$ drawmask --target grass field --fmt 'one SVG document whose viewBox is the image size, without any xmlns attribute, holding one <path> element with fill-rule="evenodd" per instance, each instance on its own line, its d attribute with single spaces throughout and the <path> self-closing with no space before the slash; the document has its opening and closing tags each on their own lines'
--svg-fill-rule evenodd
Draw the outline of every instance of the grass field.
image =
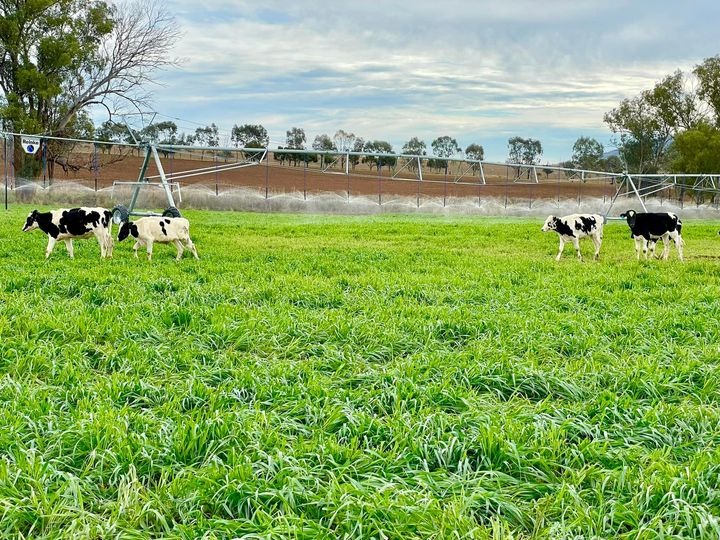
<svg viewBox="0 0 720 540">
<path fill-rule="evenodd" d="M 132 258 L 131 242 L 116 244 L 114 260 L 101 261 L 96 240 L 77 241 L 72 262 L 61 244 L 45 263 L 46 236 L 20 232 L 28 207 L 16 207 L 0 214 L 0 537 L 5 538 L 626 538 L 720 538 L 720 255 L 719 223 L 684 221 L 686 263 L 679 263 L 673 247 L 669 261 L 637 262 L 625 223 L 608 223 L 600 262 L 578 262 L 568 245 L 563 260 L 556 264 L 557 234 L 539 232 L 543 220 L 410 216 L 336 217 L 187 212 L 201 260 L 174 261 L 174 247 L 156 246 L 153 263 Z"/>
</svg>

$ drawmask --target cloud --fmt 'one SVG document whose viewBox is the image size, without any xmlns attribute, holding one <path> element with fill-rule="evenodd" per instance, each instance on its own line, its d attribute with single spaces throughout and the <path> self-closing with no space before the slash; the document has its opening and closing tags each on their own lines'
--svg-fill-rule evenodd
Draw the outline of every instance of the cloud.
<svg viewBox="0 0 720 540">
<path fill-rule="evenodd" d="M 156 91 L 156 109 L 162 114 L 187 120 L 186 129 L 215 122 L 228 134 L 233 124 L 263 123 L 274 141 L 283 142 L 287 128 L 303 127 L 311 141 L 316 134 L 347 130 L 369 139 L 384 139 L 399 147 L 414 135 L 430 141 L 441 134 L 456 137 L 463 147 L 472 142 L 507 140 L 508 134 L 557 141 L 548 159 L 566 159 L 577 136 L 592 134 L 607 141 L 610 135 L 601 116 L 627 97 L 632 97 L 677 69 L 689 70 L 702 59 L 717 53 L 704 45 L 714 42 L 713 14 L 720 15 L 718 7 L 708 1 L 694 3 L 695 8 L 666 0 L 648 4 L 614 0 L 605 2 L 552 0 L 540 3 L 528 0 L 509 2 L 448 0 L 441 5 L 426 0 L 353 3 L 315 1 L 250 3 L 242 1 L 221 0 L 202 6 L 188 0 L 173 0 L 167 3 L 185 34 L 175 53 L 186 58 L 181 69 L 159 75 L 165 86 Z M 504 160 L 506 147 L 496 142 L 494 152 L 489 158 Z"/>
</svg>

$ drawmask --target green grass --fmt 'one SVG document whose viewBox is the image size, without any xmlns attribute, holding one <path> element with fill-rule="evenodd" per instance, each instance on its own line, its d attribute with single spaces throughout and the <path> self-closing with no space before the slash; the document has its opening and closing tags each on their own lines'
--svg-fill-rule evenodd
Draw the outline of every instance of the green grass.
<svg viewBox="0 0 720 540">
<path fill-rule="evenodd" d="M 101 261 L 95 240 L 77 241 L 73 262 L 60 244 L 47 263 L 43 235 L 20 232 L 28 207 L 14 207 L 0 217 L 0 535 L 13 538 L 663 538 L 718 538 L 720 534 L 720 241 L 717 223 L 685 221 L 686 263 L 678 263 L 674 247 L 669 261 L 637 262 L 625 223 L 608 223 L 600 262 L 577 262 L 569 245 L 564 258 L 556 264 L 557 235 L 539 232 L 543 220 L 410 216 L 336 217 L 187 212 L 201 260 L 174 261 L 175 248 L 156 245 L 152 263 L 132 258 L 131 242 L 116 244 L 114 260 Z M 591 242 L 583 241 L 584 254 L 591 256 Z"/>
</svg>

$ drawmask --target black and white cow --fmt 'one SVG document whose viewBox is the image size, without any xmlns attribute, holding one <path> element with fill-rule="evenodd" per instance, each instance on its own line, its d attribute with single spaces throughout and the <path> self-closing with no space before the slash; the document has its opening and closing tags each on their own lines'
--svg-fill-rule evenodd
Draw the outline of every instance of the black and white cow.
<svg viewBox="0 0 720 540">
<path fill-rule="evenodd" d="M 138 250 L 142 245 L 146 246 L 149 261 L 152 257 L 153 243 L 173 243 L 177 249 L 176 261 L 181 259 L 185 246 L 189 249 L 195 258 L 199 259 L 198 253 L 189 235 L 189 221 L 181 217 L 171 217 L 147 216 L 132 222 L 126 222 L 121 225 L 118 234 L 118 242 L 130 236 L 137 239 L 133 247 L 136 259 L 138 255 Z"/>
<path fill-rule="evenodd" d="M 596 214 L 573 214 L 561 217 L 549 216 L 541 229 L 545 232 L 553 230 L 559 235 L 560 244 L 556 260 L 559 261 L 561 257 L 565 243 L 572 242 L 577 253 L 578 258 L 582 260 L 579 242 L 580 238 L 589 237 L 595 246 L 594 259 L 598 259 L 603 236 L 603 231 L 604 219 L 602 215 Z"/>
<path fill-rule="evenodd" d="M 48 244 L 46 250 L 46 259 L 50 256 L 58 239 L 64 241 L 70 258 L 74 258 L 73 239 L 95 236 L 99 243 L 102 258 L 112 257 L 113 243 L 111 233 L 111 212 L 104 208 L 79 207 L 68 209 L 58 209 L 47 212 L 40 212 L 36 209 L 28 215 L 23 230 L 24 232 L 39 229 L 48 235 Z"/>
<path fill-rule="evenodd" d="M 671 240 L 675 243 L 678 253 L 679 259 L 683 261 L 683 248 L 684 242 L 681 235 L 682 223 L 676 214 L 668 212 L 654 213 L 638 213 L 633 210 L 629 210 L 619 215 L 626 220 L 631 231 L 631 236 L 635 241 L 637 259 L 640 260 L 640 250 L 642 249 L 646 260 L 648 256 L 648 251 L 652 251 L 653 256 L 655 252 L 655 246 L 658 240 L 662 240 L 664 248 L 662 258 L 667 260 L 669 253 Z"/>
</svg>

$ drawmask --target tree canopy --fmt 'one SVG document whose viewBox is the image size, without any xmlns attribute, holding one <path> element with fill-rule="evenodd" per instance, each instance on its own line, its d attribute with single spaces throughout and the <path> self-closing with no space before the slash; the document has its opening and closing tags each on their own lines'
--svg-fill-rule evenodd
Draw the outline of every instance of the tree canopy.
<svg viewBox="0 0 720 540">
<path fill-rule="evenodd" d="M 140 110 L 148 104 L 147 84 L 153 82 L 152 75 L 155 70 L 175 63 L 167 55 L 178 35 L 172 19 L 159 2 L 148 0 L 118 4 L 95 0 L 0 0 L 0 84 L 3 94 L 0 104 L 0 116 L 7 129 L 29 133 L 76 134 L 74 127 L 91 106 L 103 106 L 112 120 L 113 114 L 131 109 Z"/>
</svg>

